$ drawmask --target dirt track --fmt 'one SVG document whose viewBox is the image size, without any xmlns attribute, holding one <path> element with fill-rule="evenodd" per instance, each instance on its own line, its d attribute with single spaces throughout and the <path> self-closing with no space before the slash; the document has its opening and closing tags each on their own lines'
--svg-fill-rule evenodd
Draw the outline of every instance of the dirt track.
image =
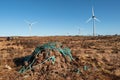
<svg viewBox="0 0 120 80">
<path fill-rule="evenodd" d="M 66 36 L 63 36 L 59 37 L 21 37 L 14 39 L 10 41 L 7 41 L 6 38 L 0 38 L 0 80 L 120 80 L 120 36 L 110 36 L 90 37 L 84 37 L 72 36 L 64 37 Z M 46 43 L 48 42 L 60 42 L 65 46 L 69 47 L 71 49 L 73 57 L 75 60 L 76 61 L 66 63 L 63 61 L 62 63 L 58 61 L 58 65 L 57 64 L 53 65 L 52 64 L 50 65 L 45 64 L 43 65 L 49 67 L 48 70 L 44 69 L 42 69 L 37 73 L 31 71 L 23 74 L 19 74 L 18 72 L 20 69 L 22 65 L 21 64 L 20 66 L 21 62 L 16 60 L 32 53 L 36 46 Z M 55 67 L 59 65 L 62 66 L 59 68 L 57 67 Z M 7 67 L 6 66 L 12 67 L 10 69 Z M 62 58 L 61 56 L 60 59 Z"/>
</svg>

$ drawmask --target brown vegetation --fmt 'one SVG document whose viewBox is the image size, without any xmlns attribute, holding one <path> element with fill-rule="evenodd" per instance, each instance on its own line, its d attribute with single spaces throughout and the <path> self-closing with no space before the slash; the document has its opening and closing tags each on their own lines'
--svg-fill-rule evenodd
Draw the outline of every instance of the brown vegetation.
<svg viewBox="0 0 120 80">
<path fill-rule="evenodd" d="M 120 36 L 109 36 L 89 37 L 69 36 L 61 36 L 57 37 L 21 37 L 7 41 L 5 37 L 0 38 L 0 80 L 119 80 L 120 78 Z M 47 62 L 40 67 L 40 69 L 35 69 L 38 71 L 30 71 L 22 74 L 18 73 L 23 64 L 21 59 L 25 56 L 30 55 L 36 47 L 36 46 L 41 45 L 48 42 L 60 42 L 65 46 L 69 47 L 71 49 L 73 57 L 75 60 L 71 62 L 68 61 L 67 63 L 65 62 L 63 57 L 61 55 L 57 55 L 55 65 L 52 64 Z"/>
</svg>

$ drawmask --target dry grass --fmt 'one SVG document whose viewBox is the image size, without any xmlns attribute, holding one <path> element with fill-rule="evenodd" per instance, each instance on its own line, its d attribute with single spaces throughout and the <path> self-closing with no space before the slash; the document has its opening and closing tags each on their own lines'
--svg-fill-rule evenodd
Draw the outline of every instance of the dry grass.
<svg viewBox="0 0 120 80">
<path fill-rule="evenodd" d="M 53 80 L 64 80 L 68 79 L 69 80 L 71 77 L 71 80 L 78 80 L 76 79 L 83 80 L 119 80 L 120 78 L 120 54 L 120 36 L 111 36 L 91 37 L 85 37 L 73 36 L 69 36 L 67 37 L 63 36 L 59 37 L 58 36 L 54 37 L 21 37 L 14 39 L 10 41 L 6 41 L 6 38 L 0 38 L 0 80 L 40 80 L 48 80 L 46 79 Z M 68 65 L 69 70 L 65 69 L 59 70 L 59 68 L 56 68 L 52 70 L 41 69 L 41 73 L 37 73 L 31 74 L 32 73 L 19 74 L 18 71 L 22 65 L 22 59 L 23 57 L 31 54 L 35 48 L 37 46 L 43 44 L 47 42 L 57 42 L 61 42 L 63 45 L 68 47 L 72 50 L 72 54 L 75 60 L 75 62 L 71 62 L 70 64 L 63 63 L 59 64 L 60 65 L 62 64 L 62 67 L 67 67 Z M 10 70 L 6 68 L 5 67 L 6 64 L 12 68 L 12 70 Z M 88 70 L 84 71 L 84 66 L 88 66 Z M 53 68 L 53 65 L 50 65 L 49 67 Z M 81 71 L 78 73 L 77 69 Z M 46 65 L 44 66 L 48 66 L 49 65 Z"/>
</svg>

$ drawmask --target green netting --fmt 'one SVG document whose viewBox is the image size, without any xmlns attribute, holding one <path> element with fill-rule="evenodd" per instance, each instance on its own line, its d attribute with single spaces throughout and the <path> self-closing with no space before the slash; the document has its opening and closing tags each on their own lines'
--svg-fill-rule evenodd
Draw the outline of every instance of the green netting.
<svg viewBox="0 0 120 80">
<path fill-rule="evenodd" d="M 71 50 L 68 48 L 67 47 L 63 48 L 62 49 L 62 44 L 60 43 L 54 42 L 51 42 L 44 44 L 41 46 L 36 47 L 33 53 L 30 55 L 24 58 L 24 62 L 25 61 L 29 62 L 29 64 L 26 68 L 26 66 L 24 66 L 20 69 L 19 73 L 23 73 L 28 70 L 32 69 L 32 67 L 35 62 L 35 56 L 42 53 L 40 52 L 44 50 L 48 50 L 48 52 L 45 54 L 50 54 L 49 50 L 50 51 L 51 50 L 56 50 L 62 54 L 63 56 L 67 56 L 71 59 L 69 60 L 73 60 L 72 53 L 71 55 Z M 42 64 L 46 62 L 47 61 L 52 61 L 53 65 L 55 62 L 55 56 L 50 56 L 50 57 L 46 59 L 46 60 L 41 63 Z"/>
</svg>

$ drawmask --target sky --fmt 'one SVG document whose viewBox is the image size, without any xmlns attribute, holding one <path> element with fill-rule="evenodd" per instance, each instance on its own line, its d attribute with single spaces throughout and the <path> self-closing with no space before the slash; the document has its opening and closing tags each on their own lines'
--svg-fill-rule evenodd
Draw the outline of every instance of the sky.
<svg viewBox="0 0 120 80">
<path fill-rule="evenodd" d="M 0 0 L 0 36 L 43 36 L 47 36 L 66 35 L 91 35 L 93 34 L 92 29 L 93 31 L 92 21 L 91 21 L 87 23 L 86 22 L 92 15 L 92 6 L 94 7 L 95 15 L 100 21 L 100 22 L 95 21 L 95 31 L 96 35 L 109 35 L 120 34 L 120 0 Z M 26 21 L 33 22 L 38 22 L 34 24 L 33 23 L 31 32 L 30 32 L 28 23 L 24 22 Z"/>
</svg>

